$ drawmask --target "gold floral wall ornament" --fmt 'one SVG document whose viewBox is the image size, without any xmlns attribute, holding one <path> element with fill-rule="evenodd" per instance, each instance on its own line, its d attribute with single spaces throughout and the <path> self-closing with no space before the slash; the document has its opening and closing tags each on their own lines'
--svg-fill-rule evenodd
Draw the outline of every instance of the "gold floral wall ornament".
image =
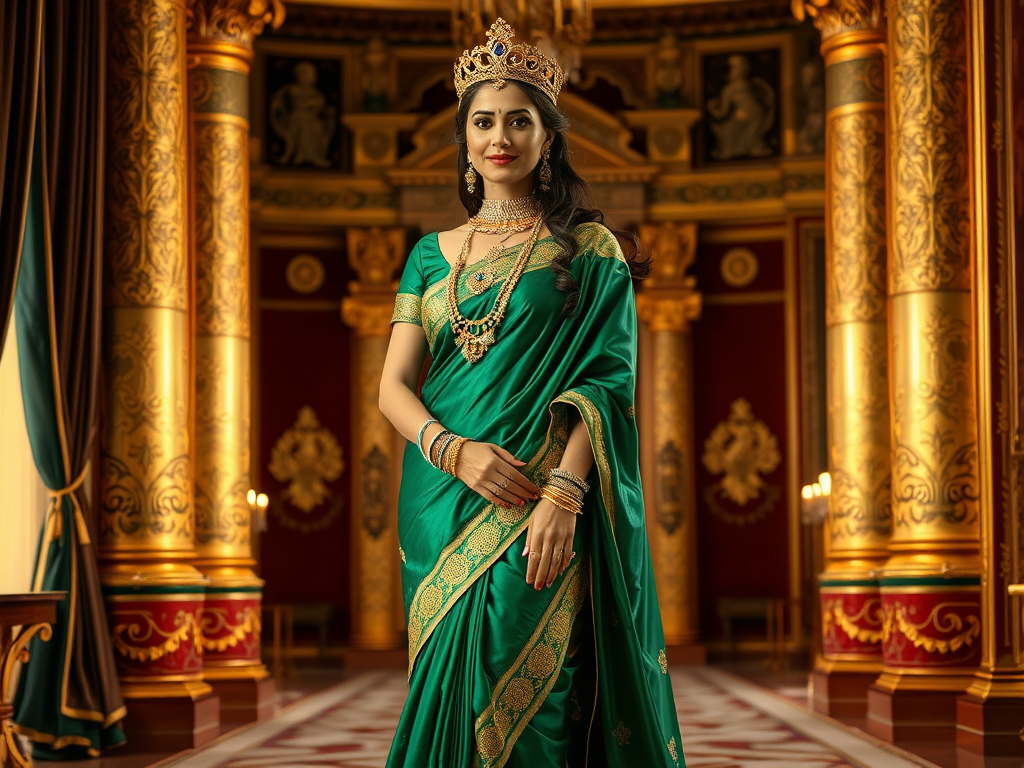
<svg viewBox="0 0 1024 768">
<path fill-rule="evenodd" d="M 772 473 L 782 461 L 776 440 L 765 423 L 754 417 L 750 404 L 740 397 L 732 403 L 729 417 L 714 428 L 706 441 L 702 462 L 710 473 L 725 476 L 715 487 L 721 496 L 742 506 L 760 497 L 765 486 L 762 476 Z"/>
<path fill-rule="evenodd" d="M 281 495 L 282 499 L 308 514 L 332 495 L 326 484 L 340 476 L 345 466 L 340 445 L 334 435 L 326 428 L 321 425 L 313 409 L 307 405 L 300 409 L 295 424 L 283 433 L 273 447 L 268 469 L 276 480 L 290 483 Z"/>
<path fill-rule="evenodd" d="M 361 228 L 349 227 L 347 231 L 348 259 L 351 267 L 357 272 L 359 280 L 358 290 L 391 290 L 395 271 L 402 263 L 405 253 L 405 230 L 400 227 L 386 227 Z"/>
</svg>

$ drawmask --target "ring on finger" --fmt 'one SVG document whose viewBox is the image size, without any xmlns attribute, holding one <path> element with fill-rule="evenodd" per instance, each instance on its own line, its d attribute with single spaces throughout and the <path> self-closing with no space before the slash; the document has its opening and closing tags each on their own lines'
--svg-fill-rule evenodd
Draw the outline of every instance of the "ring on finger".
<svg viewBox="0 0 1024 768">
<path fill-rule="evenodd" d="M 507 478 L 503 478 L 503 480 L 500 484 L 500 487 L 503 489 L 507 488 L 508 480 Z"/>
</svg>

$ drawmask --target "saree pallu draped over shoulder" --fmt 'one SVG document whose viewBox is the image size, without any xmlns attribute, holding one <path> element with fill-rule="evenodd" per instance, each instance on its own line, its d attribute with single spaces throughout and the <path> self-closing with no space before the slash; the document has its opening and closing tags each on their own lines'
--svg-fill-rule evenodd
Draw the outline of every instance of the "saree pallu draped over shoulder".
<svg viewBox="0 0 1024 768">
<path fill-rule="evenodd" d="M 402 276 L 393 321 L 422 325 L 433 360 L 421 393 L 426 409 L 448 429 L 469 438 L 502 446 L 527 463 L 522 471 L 540 486 L 559 463 L 575 419 L 585 421 L 595 458 L 583 514 L 577 521 L 572 565 L 548 588 L 537 591 L 525 581 L 527 559 L 521 556 L 533 503 L 511 509 L 491 504 L 459 481 L 430 466 L 411 442 L 406 446 L 399 502 L 400 553 L 409 638 L 409 694 L 387 764 L 389 768 L 611 767 L 673 768 L 684 765 L 645 527 L 633 405 L 635 387 L 636 313 L 630 270 L 611 231 L 592 222 L 575 229 L 580 251 L 570 267 L 580 287 L 579 311 L 572 318 L 562 318 L 563 294 L 556 290 L 550 264 L 559 251 L 551 237 L 538 241 L 514 293 L 494 346 L 474 365 L 465 360 L 449 326 L 444 293 L 450 270 L 432 234 L 414 247 Z M 458 300 L 463 314 L 473 319 L 486 315 L 518 252 L 513 248 L 495 262 L 471 264 L 459 277 Z M 483 269 L 492 287 L 478 295 L 468 288 Z"/>
</svg>

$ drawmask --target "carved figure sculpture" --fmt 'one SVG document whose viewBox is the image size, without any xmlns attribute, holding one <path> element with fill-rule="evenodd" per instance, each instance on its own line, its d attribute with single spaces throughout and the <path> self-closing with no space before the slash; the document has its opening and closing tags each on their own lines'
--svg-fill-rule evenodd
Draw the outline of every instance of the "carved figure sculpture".
<svg viewBox="0 0 1024 768">
<path fill-rule="evenodd" d="M 765 139 L 774 121 L 776 97 L 771 87 L 761 78 L 750 76 L 750 63 L 747 57 L 740 54 L 732 54 L 727 60 L 729 70 L 726 84 L 718 95 L 707 101 L 707 110 L 712 119 L 711 128 L 717 140 L 717 146 L 710 151 L 713 158 L 723 160 L 745 157 L 768 157 L 774 152 Z"/>
<path fill-rule="evenodd" d="M 284 149 L 273 159 L 280 164 L 297 166 L 309 163 L 319 168 L 329 168 L 332 164 L 328 156 L 330 142 L 336 128 L 337 110 L 327 104 L 327 98 L 317 86 L 317 68 L 312 62 L 302 61 L 294 67 L 295 82 L 281 87 L 273 94 L 270 110 L 270 119 L 273 130 L 284 141 Z"/>
</svg>

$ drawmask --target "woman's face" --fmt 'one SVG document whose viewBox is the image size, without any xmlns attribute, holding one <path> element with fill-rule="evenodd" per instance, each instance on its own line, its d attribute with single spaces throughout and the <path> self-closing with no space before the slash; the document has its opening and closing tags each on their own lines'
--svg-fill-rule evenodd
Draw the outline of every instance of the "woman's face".
<svg viewBox="0 0 1024 768">
<path fill-rule="evenodd" d="M 467 122 L 467 144 L 471 162 L 483 179 L 485 197 L 495 199 L 508 199 L 527 196 L 533 193 L 533 173 L 544 149 L 555 134 L 543 126 L 539 112 L 528 96 L 514 82 L 507 82 L 503 88 L 496 90 L 489 84 L 479 88 L 473 98 Z"/>
</svg>

